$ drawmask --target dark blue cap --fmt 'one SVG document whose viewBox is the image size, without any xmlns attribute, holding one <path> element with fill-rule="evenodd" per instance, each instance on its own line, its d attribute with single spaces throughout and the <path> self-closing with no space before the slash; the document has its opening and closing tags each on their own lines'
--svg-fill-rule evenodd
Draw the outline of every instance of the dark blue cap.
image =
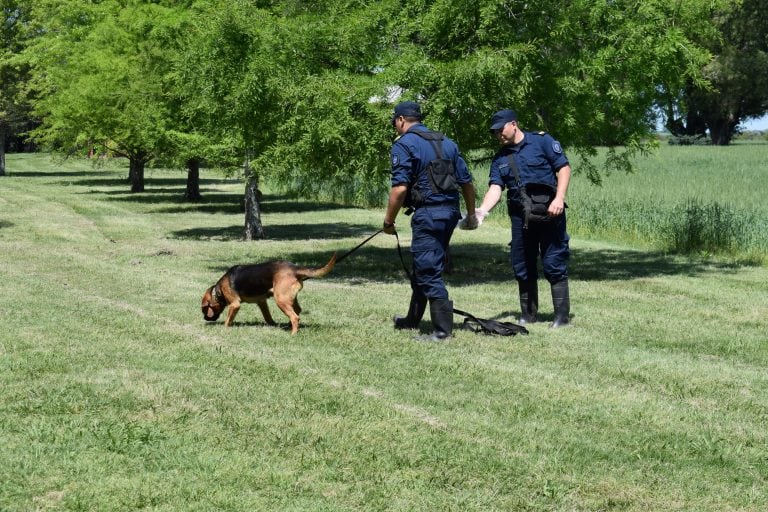
<svg viewBox="0 0 768 512">
<path fill-rule="evenodd" d="M 395 120 L 399 116 L 419 118 L 418 119 L 422 119 L 422 115 L 420 106 L 418 103 L 411 101 L 405 101 L 396 105 L 394 109 L 394 113 L 392 119 L 393 124 Z"/>
<path fill-rule="evenodd" d="M 517 121 L 517 117 L 515 111 L 508 109 L 504 109 L 506 110 L 501 110 L 493 114 L 491 121 L 490 131 L 493 132 L 504 127 L 508 123 L 512 121 Z"/>
</svg>

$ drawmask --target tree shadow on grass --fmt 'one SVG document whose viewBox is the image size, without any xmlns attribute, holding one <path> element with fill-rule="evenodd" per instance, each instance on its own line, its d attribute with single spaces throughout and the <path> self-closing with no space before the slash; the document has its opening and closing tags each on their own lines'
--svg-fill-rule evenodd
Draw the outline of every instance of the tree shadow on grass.
<svg viewBox="0 0 768 512">
<path fill-rule="evenodd" d="M 572 251 L 572 258 L 569 267 L 569 275 L 572 280 L 589 281 L 617 281 L 673 275 L 694 276 L 715 273 L 737 272 L 740 265 L 703 261 L 694 261 L 683 257 L 669 256 L 659 252 L 648 252 L 632 250 L 603 250 L 580 249 Z M 509 252 L 504 245 L 481 243 L 461 243 L 451 247 L 451 271 L 443 275 L 448 287 L 474 286 L 483 283 L 508 283 L 513 286 L 515 279 L 509 261 Z M 401 246 L 402 262 L 398 253 L 395 238 L 391 237 L 391 247 L 373 246 L 364 245 L 336 265 L 331 275 L 337 279 L 347 280 L 351 286 L 362 285 L 371 282 L 402 282 L 407 285 L 408 278 L 402 264 L 411 271 L 412 259 L 408 245 Z M 281 238 L 275 236 L 269 238 L 275 240 L 304 240 L 308 238 L 321 238 L 310 231 L 319 227 L 323 239 L 331 238 L 333 234 L 338 238 L 361 237 L 370 234 L 370 226 L 360 225 L 334 225 L 335 233 L 325 232 L 326 225 L 296 225 L 284 226 L 285 231 Z M 288 252 L 279 257 L 301 266 L 318 267 L 326 264 L 333 250 Z M 229 261 L 213 265 L 212 270 L 223 271 L 235 264 L 256 263 L 260 261 Z M 340 244 L 336 254 L 340 256 L 352 249 L 358 243 Z M 242 234 L 242 227 L 236 227 L 237 233 L 238 239 Z M 540 279 L 545 280 L 540 267 L 539 272 Z"/>
<path fill-rule="evenodd" d="M 683 256 L 671 255 L 656 251 L 640 251 L 628 249 L 622 250 L 613 249 L 607 250 L 580 249 L 572 251 L 572 261 L 569 267 L 570 278 L 586 281 L 621 280 L 665 276 L 671 275 L 694 276 L 712 273 L 735 273 L 742 265 L 724 262 L 694 260 Z"/>
<path fill-rule="evenodd" d="M 265 194 L 262 198 L 261 205 L 263 213 L 304 213 L 318 211 L 325 211 L 353 209 L 359 209 L 355 207 L 339 203 L 301 200 L 297 199 L 293 200 L 280 196 Z"/>
<path fill-rule="evenodd" d="M 372 234 L 375 228 L 367 224 L 333 223 L 323 223 L 321 224 L 293 224 L 273 225 L 265 227 L 267 240 L 274 241 L 303 241 L 315 239 L 329 239 L 354 238 Z M 223 241 L 243 240 L 244 234 L 244 225 L 233 225 L 235 226 L 220 227 L 193 228 L 171 232 L 170 237 L 180 239 Z"/>
<path fill-rule="evenodd" d="M 85 182 L 86 186 L 112 186 L 117 190 L 92 190 L 86 193 L 100 194 L 107 196 L 114 201 L 137 204 L 156 205 L 162 205 L 151 212 L 156 213 L 181 213 L 185 212 L 224 213 L 232 214 L 244 212 L 244 193 L 205 192 L 205 183 L 201 179 L 201 199 L 197 201 L 190 201 L 183 198 L 186 191 L 185 183 L 180 183 L 179 188 L 167 187 L 147 189 L 143 192 L 130 192 L 130 185 L 122 180 L 93 180 L 93 183 Z M 281 196 L 270 195 L 266 194 L 262 197 L 261 206 L 262 213 L 267 214 L 323 212 L 352 209 L 357 208 L 339 203 L 288 199 Z M 210 179 L 209 183 L 217 183 Z M 84 184 L 82 179 L 78 184 Z"/>
<path fill-rule="evenodd" d="M 13 177 L 46 178 L 77 178 L 85 176 L 89 177 L 104 176 L 108 176 L 109 171 L 80 171 L 76 170 L 68 171 L 62 170 L 60 171 L 49 172 L 37 171 L 13 171 L 8 173 L 8 176 Z M 63 184 L 68 185 L 73 184 L 73 180 L 67 180 L 65 181 L 59 181 L 59 184 Z M 100 184 L 106 180 L 99 180 Z M 76 184 L 80 182 L 80 180 L 76 180 Z"/>
</svg>

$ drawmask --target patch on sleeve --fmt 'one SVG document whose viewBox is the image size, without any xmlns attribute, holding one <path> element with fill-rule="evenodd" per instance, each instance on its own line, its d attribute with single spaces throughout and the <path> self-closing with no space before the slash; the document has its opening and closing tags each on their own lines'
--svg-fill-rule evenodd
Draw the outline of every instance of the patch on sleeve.
<svg viewBox="0 0 768 512">
<path fill-rule="evenodd" d="M 399 159 L 397 155 L 395 154 L 396 155 L 392 155 L 392 164 L 393 166 L 397 166 L 399 162 Z"/>
<path fill-rule="evenodd" d="M 559 142 L 557 141 L 553 141 L 552 146 L 553 151 L 558 154 L 561 154 L 563 151 L 561 146 Z"/>
</svg>

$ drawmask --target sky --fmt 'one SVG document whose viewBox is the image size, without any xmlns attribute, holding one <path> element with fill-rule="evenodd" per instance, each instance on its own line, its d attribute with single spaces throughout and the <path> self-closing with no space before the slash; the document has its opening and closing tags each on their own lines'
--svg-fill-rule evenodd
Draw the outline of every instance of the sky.
<svg viewBox="0 0 768 512">
<path fill-rule="evenodd" d="M 761 118 L 744 122 L 741 123 L 744 130 L 768 130 L 768 115 L 761 117 Z"/>
<path fill-rule="evenodd" d="M 741 122 L 740 127 L 743 131 L 768 131 L 768 114 L 767 114 L 759 118 Z M 657 130 L 661 131 L 665 129 L 664 128 L 660 118 L 659 117 L 657 126 Z"/>
</svg>

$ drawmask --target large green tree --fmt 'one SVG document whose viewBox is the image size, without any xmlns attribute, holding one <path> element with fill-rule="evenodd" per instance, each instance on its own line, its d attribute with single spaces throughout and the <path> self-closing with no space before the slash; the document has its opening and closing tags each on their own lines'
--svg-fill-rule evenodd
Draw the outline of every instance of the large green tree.
<svg viewBox="0 0 768 512">
<path fill-rule="evenodd" d="M 727 145 L 738 131 L 740 123 L 751 118 L 759 117 L 768 112 L 768 13 L 768 0 L 742 0 L 715 12 L 712 18 L 716 23 L 718 30 L 716 37 L 696 37 L 715 57 L 701 68 L 703 75 L 708 81 L 704 83 L 688 81 L 681 90 L 670 86 L 662 105 L 666 115 L 666 126 L 673 135 L 704 136 L 708 133 L 711 144 Z"/>
<path fill-rule="evenodd" d="M 277 103 L 274 93 L 281 76 L 285 74 L 272 48 L 279 46 L 275 17 L 269 10 L 259 8 L 248 2 L 213 0 L 210 4 L 200 3 L 196 5 L 202 11 L 197 24 L 187 35 L 186 44 L 175 64 L 176 88 L 182 114 L 188 121 L 189 131 L 177 133 L 180 139 L 203 138 L 209 146 L 218 150 L 218 157 L 231 165 L 235 158 L 245 169 L 245 239 L 264 238 L 260 212 L 259 169 L 253 166 L 251 161 L 254 155 L 263 152 L 274 139 L 275 128 L 279 119 Z"/>
<path fill-rule="evenodd" d="M 651 112 L 662 82 L 680 87 L 687 83 L 700 83 L 702 67 L 709 61 L 709 53 L 688 36 L 715 36 L 712 14 L 720 8 L 719 2 L 658 0 L 651 2 L 586 0 L 567 3 L 484 0 L 330 1 L 324 3 L 285 1 L 259 3 L 270 22 L 270 35 L 251 50 L 275 64 L 270 80 L 270 131 L 255 156 L 262 174 L 301 194 L 329 193 L 359 202 L 378 202 L 386 182 L 388 162 L 385 157 L 394 134 L 387 122 L 393 99 L 419 99 L 428 115 L 428 123 L 455 138 L 465 150 L 494 147 L 487 133 L 487 120 L 493 111 L 507 106 L 518 110 L 524 128 L 551 131 L 568 147 L 586 157 L 582 168 L 592 180 L 599 181 L 602 171 L 628 167 L 629 157 L 652 146 L 649 136 L 656 124 Z M 589 158 L 597 144 L 612 146 L 607 169 L 596 169 Z"/>
<path fill-rule="evenodd" d="M 282 1 L 253 3 L 239 0 L 224 0 L 211 3 L 210 13 L 198 18 L 200 23 L 181 67 L 188 111 L 212 138 L 240 145 L 248 160 L 246 191 L 246 239 L 264 236 L 258 218 L 258 181 L 266 179 L 298 195 L 312 196 L 325 192 L 353 201 L 364 202 L 366 197 L 383 190 L 388 138 L 382 136 L 386 113 L 369 99 L 380 90 L 373 79 L 387 17 L 378 2 L 334 2 L 310 3 Z"/>
<path fill-rule="evenodd" d="M 19 54 L 24 46 L 26 34 L 24 26 L 27 22 L 28 12 L 18 0 L 0 0 L 0 9 L 2 16 L 0 23 L 0 176 L 4 176 L 6 171 L 5 166 L 6 138 L 12 134 L 16 134 L 24 125 L 28 124 L 30 113 L 29 105 L 24 99 L 23 94 L 28 76 L 28 67 L 19 60 Z"/>
<path fill-rule="evenodd" d="M 711 15 L 714 1 L 604 1 L 584 0 L 564 3 L 557 1 L 436 0 L 410 2 L 392 26 L 389 59 L 385 66 L 391 82 L 404 87 L 408 96 L 422 99 L 436 126 L 455 136 L 464 148 L 493 147 L 486 130 L 490 113 L 500 108 L 515 108 L 525 129 L 550 131 L 566 146 L 588 157 L 596 144 L 611 147 L 608 169 L 596 169 L 587 158 L 582 169 L 595 181 L 599 181 L 601 172 L 628 167 L 628 157 L 649 147 L 649 135 L 656 122 L 650 114 L 662 80 L 680 84 L 696 80 L 709 54 L 686 35 L 712 33 Z"/>
<path fill-rule="evenodd" d="M 106 0 L 102 2 L 79 0 L 39 0 L 30 4 L 33 8 L 36 36 L 26 53 L 34 72 L 35 111 L 43 120 L 43 125 L 34 132 L 36 139 L 51 148 L 71 154 L 84 154 L 92 147 L 128 158 L 131 190 L 136 193 L 144 190 L 144 170 L 147 163 L 158 157 L 170 158 L 174 149 L 189 148 L 189 142 L 175 144 L 172 136 L 183 122 L 177 117 L 171 86 L 171 67 L 178 34 L 185 15 L 185 6 L 178 2 L 154 2 Z"/>
</svg>

